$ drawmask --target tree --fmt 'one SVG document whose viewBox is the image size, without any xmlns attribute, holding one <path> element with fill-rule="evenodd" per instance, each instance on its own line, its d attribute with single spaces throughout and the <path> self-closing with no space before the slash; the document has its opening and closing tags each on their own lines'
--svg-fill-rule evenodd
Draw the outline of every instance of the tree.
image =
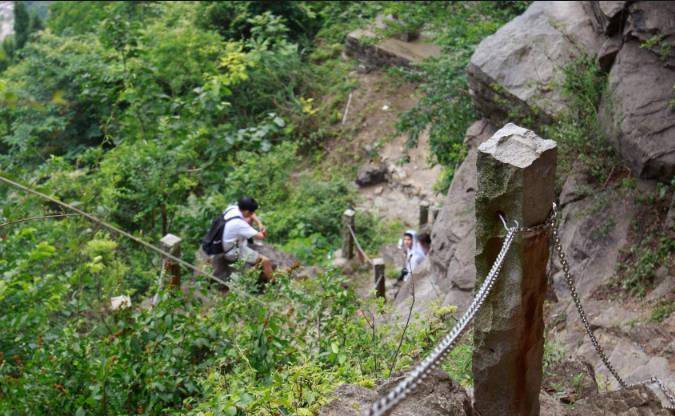
<svg viewBox="0 0 675 416">
<path fill-rule="evenodd" d="M 14 25 L 16 48 L 18 50 L 22 49 L 26 43 L 30 34 L 31 24 L 30 14 L 23 2 L 15 2 L 14 13 Z"/>
</svg>

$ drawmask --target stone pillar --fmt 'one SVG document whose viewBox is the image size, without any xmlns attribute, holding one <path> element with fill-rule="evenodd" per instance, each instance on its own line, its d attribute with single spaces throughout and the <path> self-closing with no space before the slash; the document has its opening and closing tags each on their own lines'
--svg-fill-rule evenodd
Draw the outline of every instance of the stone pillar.
<svg viewBox="0 0 675 416">
<path fill-rule="evenodd" d="M 343 258 L 349 260 L 353 259 L 354 255 L 354 243 L 352 235 L 350 231 L 350 226 L 353 231 L 355 222 L 354 220 L 355 216 L 355 211 L 348 209 L 344 211 L 342 219 L 343 224 L 342 237 L 342 254 Z"/>
<path fill-rule="evenodd" d="M 385 261 L 381 258 L 376 258 L 372 260 L 373 267 L 374 279 L 376 294 L 379 297 L 385 298 Z"/>
<path fill-rule="evenodd" d="M 420 203 L 419 212 L 419 228 L 421 232 L 427 225 L 429 220 L 429 211 L 430 205 L 428 201 L 423 201 Z"/>
<path fill-rule="evenodd" d="M 162 250 L 163 250 L 180 259 L 181 255 L 180 243 L 182 239 L 175 235 L 169 233 L 160 240 Z M 180 289 L 181 285 L 180 265 L 170 259 L 166 259 L 165 267 L 165 271 L 171 276 L 170 281 L 170 287 L 176 289 Z"/>
<path fill-rule="evenodd" d="M 482 416 L 510 415 L 515 416 L 537 416 L 540 411 L 539 396 L 541 383 L 544 340 L 543 305 L 546 293 L 546 269 L 549 251 L 549 229 L 530 233 L 523 233 L 515 238 L 492 292 L 476 316 L 474 326 L 473 372 L 475 407 Z M 522 226 L 532 226 L 545 222 L 555 199 L 554 187 L 557 154 L 556 143 L 539 137 L 531 131 L 509 123 L 478 147 L 476 209 L 476 289 L 482 284 L 501 247 L 505 231 L 498 215 L 503 213 L 510 227 L 516 221 Z"/>
</svg>

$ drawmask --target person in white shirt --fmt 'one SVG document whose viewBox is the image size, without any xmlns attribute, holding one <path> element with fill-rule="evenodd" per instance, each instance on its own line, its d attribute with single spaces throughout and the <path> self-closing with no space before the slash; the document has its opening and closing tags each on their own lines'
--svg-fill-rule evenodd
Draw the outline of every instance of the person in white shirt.
<svg viewBox="0 0 675 416">
<path fill-rule="evenodd" d="M 268 281 L 273 280 L 273 268 L 270 260 L 248 246 L 248 239 L 263 240 L 266 236 L 266 229 L 255 213 L 258 207 L 257 203 L 253 198 L 244 197 L 239 200 L 237 205 L 228 206 L 223 215 L 226 222 L 223 231 L 222 240 L 223 252 L 222 256 L 214 256 L 213 261 L 216 276 L 222 275 L 227 269 L 229 264 L 242 260 L 248 265 L 262 267 L 264 277 Z M 259 230 L 254 229 L 251 224 L 256 223 Z"/>
<path fill-rule="evenodd" d="M 401 244 L 401 248 L 403 249 L 405 258 L 404 259 L 404 265 L 398 280 L 399 282 L 408 280 L 410 274 L 414 271 L 415 267 L 421 263 L 427 255 L 419 240 L 415 231 L 410 229 L 405 231 Z"/>
</svg>

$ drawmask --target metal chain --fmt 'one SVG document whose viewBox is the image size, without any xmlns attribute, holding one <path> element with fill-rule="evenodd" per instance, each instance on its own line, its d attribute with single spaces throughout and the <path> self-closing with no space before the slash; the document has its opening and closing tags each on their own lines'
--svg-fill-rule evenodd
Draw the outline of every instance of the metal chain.
<svg viewBox="0 0 675 416">
<path fill-rule="evenodd" d="M 374 403 L 368 411 L 364 414 L 368 416 L 383 416 L 417 387 L 420 382 L 427 376 L 430 370 L 438 366 L 439 362 L 445 358 L 453 349 L 472 321 L 475 315 L 484 303 L 498 276 L 507 253 L 519 228 L 513 227 L 508 230 L 500 251 L 487 276 L 470 306 L 451 331 L 432 351 L 426 358 L 411 371 L 394 389 Z"/>
<path fill-rule="evenodd" d="M 553 243 L 554 247 L 557 252 L 564 276 L 565 281 L 573 300 L 586 332 L 592 343 L 594 348 L 600 357 L 605 366 L 623 389 L 641 385 L 652 384 L 656 383 L 665 396 L 670 401 L 671 405 L 663 407 L 671 410 L 675 410 L 675 396 L 665 385 L 660 379 L 653 377 L 639 383 L 627 384 L 620 376 L 617 371 L 609 360 L 602 346 L 600 345 L 591 328 L 586 314 L 581 304 L 580 298 L 577 292 L 574 284 L 574 280 L 570 272 L 570 268 L 563 250 L 558 230 L 558 226 L 559 222 L 557 208 L 554 202 L 552 213 L 552 222 L 551 220 Z"/>
<path fill-rule="evenodd" d="M 641 385 L 657 384 L 657 385 L 666 398 L 670 401 L 671 405 L 669 406 L 662 406 L 665 408 L 671 410 L 675 410 L 675 394 L 667 388 L 663 382 L 658 378 L 654 376 L 640 382 L 631 384 L 626 387 L 629 388 Z"/>
<path fill-rule="evenodd" d="M 557 252 L 564 276 L 565 281 L 587 334 L 592 342 L 594 348 L 600 357 L 606 367 L 622 388 L 626 388 L 627 384 L 620 376 L 609 360 L 604 350 L 597 340 L 591 328 L 586 314 L 581 304 L 580 298 L 576 290 L 573 277 L 570 272 L 570 268 L 563 250 L 558 230 L 558 225 L 557 210 L 554 203 L 554 208 L 552 234 L 554 248 Z"/>
</svg>

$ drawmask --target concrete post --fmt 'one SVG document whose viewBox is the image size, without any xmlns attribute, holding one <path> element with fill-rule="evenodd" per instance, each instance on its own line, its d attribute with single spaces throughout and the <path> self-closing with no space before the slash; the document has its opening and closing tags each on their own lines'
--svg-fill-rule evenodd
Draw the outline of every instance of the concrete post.
<svg viewBox="0 0 675 416">
<path fill-rule="evenodd" d="M 420 203 L 419 212 L 419 227 L 421 232 L 424 227 L 426 227 L 429 221 L 429 213 L 430 203 L 427 201 L 423 201 Z"/>
<path fill-rule="evenodd" d="M 372 260 L 374 275 L 374 279 L 376 294 L 379 297 L 385 298 L 385 264 L 383 258 L 376 258 Z"/>
<path fill-rule="evenodd" d="M 342 254 L 343 258 L 349 260 L 353 259 L 354 255 L 354 243 L 352 235 L 350 231 L 350 226 L 353 231 L 355 222 L 354 220 L 355 216 L 355 211 L 348 209 L 344 211 L 342 219 L 343 224 L 342 235 Z"/>
<path fill-rule="evenodd" d="M 168 233 L 160 241 L 162 250 L 163 250 L 178 258 L 182 257 L 181 254 L 180 244 L 182 239 L 175 235 Z M 165 270 L 171 277 L 169 287 L 179 290 L 181 286 L 180 265 L 169 259 L 166 259 Z"/>
<path fill-rule="evenodd" d="M 511 415 L 516 416 L 538 416 L 540 411 L 539 395 L 541 386 L 544 339 L 543 305 L 546 293 L 546 268 L 549 251 L 549 229 L 521 234 L 515 239 L 491 294 L 476 316 L 474 326 L 473 372 L 475 408 L 483 416 Z M 502 212 L 510 226 L 516 221 L 523 226 L 538 225 L 546 220 L 555 197 L 554 186 L 557 153 L 556 142 L 538 137 L 534 132 L 509 123 L 478 147 L 476 209 L 476 288 L 482 283 L 495 259 L 501 246 L 505 232 L 498 215 Z"/>
</svg>

